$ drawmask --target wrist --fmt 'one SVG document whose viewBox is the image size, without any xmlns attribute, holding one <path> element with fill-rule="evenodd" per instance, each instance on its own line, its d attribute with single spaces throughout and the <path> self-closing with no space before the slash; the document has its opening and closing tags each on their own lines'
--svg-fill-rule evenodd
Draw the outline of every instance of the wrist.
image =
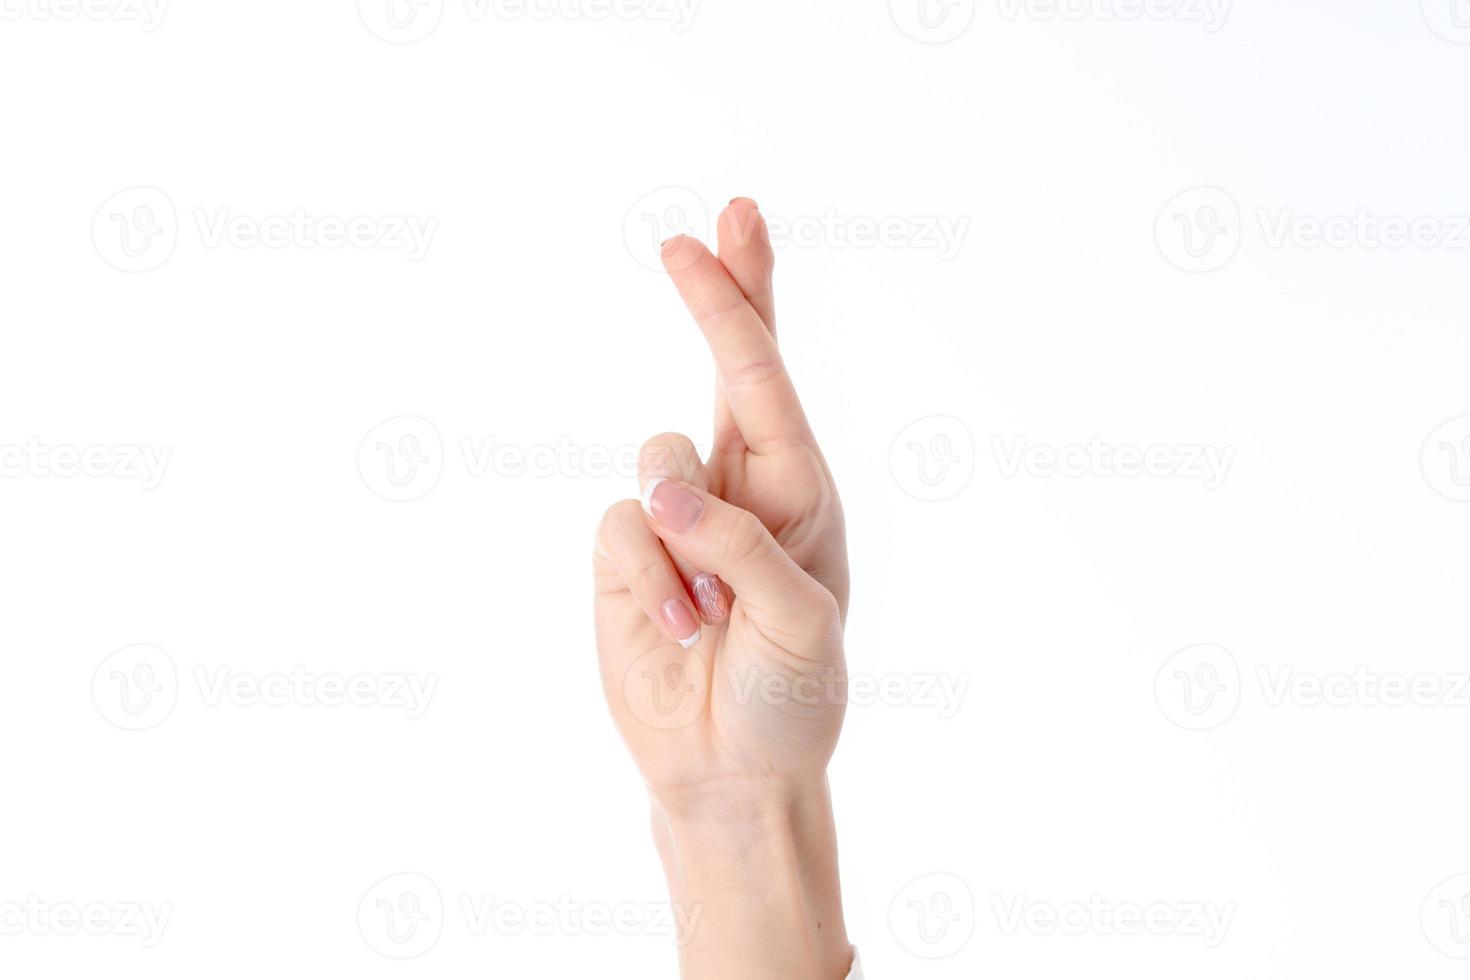
<svg viewBox="0 0 1470 980">
<path fill-rule="evenodd" d="M 837 980 L 846 976 L 851 954 L 842 915 L 834 822 L 824 774 L 803 778 L 732 780 L 654 795 L 652 825 L 673 899 L 688 927 L 679 940 L 683 975 L 690 980 L 715 980 L 726 977 L 770 977 Z"/>
</svg>

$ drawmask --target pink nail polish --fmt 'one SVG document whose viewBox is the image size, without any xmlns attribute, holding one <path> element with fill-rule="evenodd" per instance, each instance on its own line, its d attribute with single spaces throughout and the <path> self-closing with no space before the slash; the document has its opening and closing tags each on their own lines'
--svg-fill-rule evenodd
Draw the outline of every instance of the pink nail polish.
<svg viewBox="0 0 1470 980">
<path fill-rule="evenodd" d="M 642 501 L 645 512 L 663 526 L 678 533 L 686 533 L 694 527 L 702 514 L 703 500 L 690 490 L 663 477 L 656 477 L 643 488 Z"/>
<path fill-rule="evenodd" d="M 726 592 L 718 577 L 712 574 L 701 572 L 693 577 L 691 584 L 696 606 L 704 620 L 712 626 L 725 621 L 729 614 Z"/>
<path fill-rule="evenodd" d="M 699 641 L 701 630 L 693 613 L 684 602 L 678 599 L 669 599 L 663 603 L 662 610 L 663 616 L 671 632 L 683 648 L 689 648 Z"/>
</svg>

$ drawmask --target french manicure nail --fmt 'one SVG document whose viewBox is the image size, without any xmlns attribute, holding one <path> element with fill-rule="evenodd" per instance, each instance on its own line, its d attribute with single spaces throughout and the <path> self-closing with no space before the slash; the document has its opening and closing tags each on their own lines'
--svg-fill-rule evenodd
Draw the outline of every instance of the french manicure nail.
<svg viewBox="0 0 1470 980">
<path fill-rule="evenodd" d="M 669 599 L 663 603 L 662 610 L 665 621 L 676 639 L 684 649 L 688 649 L 699 641 L 701 632 L 697 621 L 692 612 L 685 603 L 678 599 Z"/>
<path fill-rule="evenodd" d="M 642 505 L 646 513 L 661 525 L 678 533 L 686 533 L 694 527 L 702 514 L 703 502 L 700 497 L 688 489 L 663 477 L 656 477 L 644 486 L 642 497 Z"/>
</svg>

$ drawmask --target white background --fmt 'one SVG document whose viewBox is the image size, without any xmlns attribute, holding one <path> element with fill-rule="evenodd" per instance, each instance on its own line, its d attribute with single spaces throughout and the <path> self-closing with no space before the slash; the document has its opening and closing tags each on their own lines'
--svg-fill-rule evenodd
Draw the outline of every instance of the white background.
<svg viewBox="0 0 1470 980">
<path fill-rule="evenodd" d="M 753 195 L 777 229 L 783 348 L 845 496 L 854 582 L 847 650 L 853 672 L 888 694 L 851 710 L 833 770 L 848 926 L 874 978 L 1462 976 L 1470 947 L 1470 840 L 1465 834 L 1470 423 L 1465 303 L 1470 11 L 1442 2 L 1152 0 L 1147 8 L 991 0 L 940 5 L 754 0 L 593 8 L 430 3 L 395 31 L 381 2 L 170 3 L 153 22 L 122 0 L 75 10 L 59 0 L 2 0 L 0 214 L 0 609 L 4 614 L 0 725 L 7 762 L 0 816 L 0 973 L 16 977 L 673 977 L 674 963 L 642 787 L 610 724 L 596 677 L 588 598 L 591 533 L 606 504 L 637 493 L 626 463 L 644 437 L 672 428 L 708 444 L 711 369 L 700 337 L 650 258 L 659 237 L 706 224 L 732 194 Z M 264 704 L 249 691 L 293 671 L 319 679 L 366 677 L 371 704 L 330 706 L 295 690 Z M 1158 449 L 1152 473 L 1133 475 L 1067 448 Z M 1125 934 L 1076 904 L 1157 915 L 1162 934 Z M 387 935 L 383 905 L 420 900 L 419 930 Z M 127 927 L 128 902 L 168 910 L 162 938 Z M 399 703 L 390 686 L 407 674 L 435 685 L 424 711 Z M 67 907 L 101 916 L 98 935 L 63 935 Z M 325 248 L 320 233 L 356 217 L 357 242 Z M 1230 462 L 1214 481 L 1190 462 L 1207 448 Z M 413 250 L 393 230 L 405 217 L 433 231 Z M 1229 918 L 1222 936 L 1191 920 L 1194 907 Z M 1420 679 L 1414 699 L 1392 697 L 1393 678 Z M 1415 243 L 1382 245 L 1418 217 Z M 168 453 L 152 476 L 128 458 Z"/>
</svg>

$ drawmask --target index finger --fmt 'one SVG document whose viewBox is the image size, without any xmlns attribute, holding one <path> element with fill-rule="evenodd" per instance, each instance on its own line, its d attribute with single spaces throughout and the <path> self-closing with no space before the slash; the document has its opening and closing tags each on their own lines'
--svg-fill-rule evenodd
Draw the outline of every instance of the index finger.
<svg viewBox="0 0 1470 980">
<path fill-rule="evenodd" d="M 722 263 L 699 241 L 684 235 L 665 241 L 662 251 L 663 263 L 685 303 L 704 334 L 713 355 L 736 424 L 746 445 L 757 454 L 773 453 L 794 444 L 812 445 L 814 439 L 772 333 Z"/>
</svg>

